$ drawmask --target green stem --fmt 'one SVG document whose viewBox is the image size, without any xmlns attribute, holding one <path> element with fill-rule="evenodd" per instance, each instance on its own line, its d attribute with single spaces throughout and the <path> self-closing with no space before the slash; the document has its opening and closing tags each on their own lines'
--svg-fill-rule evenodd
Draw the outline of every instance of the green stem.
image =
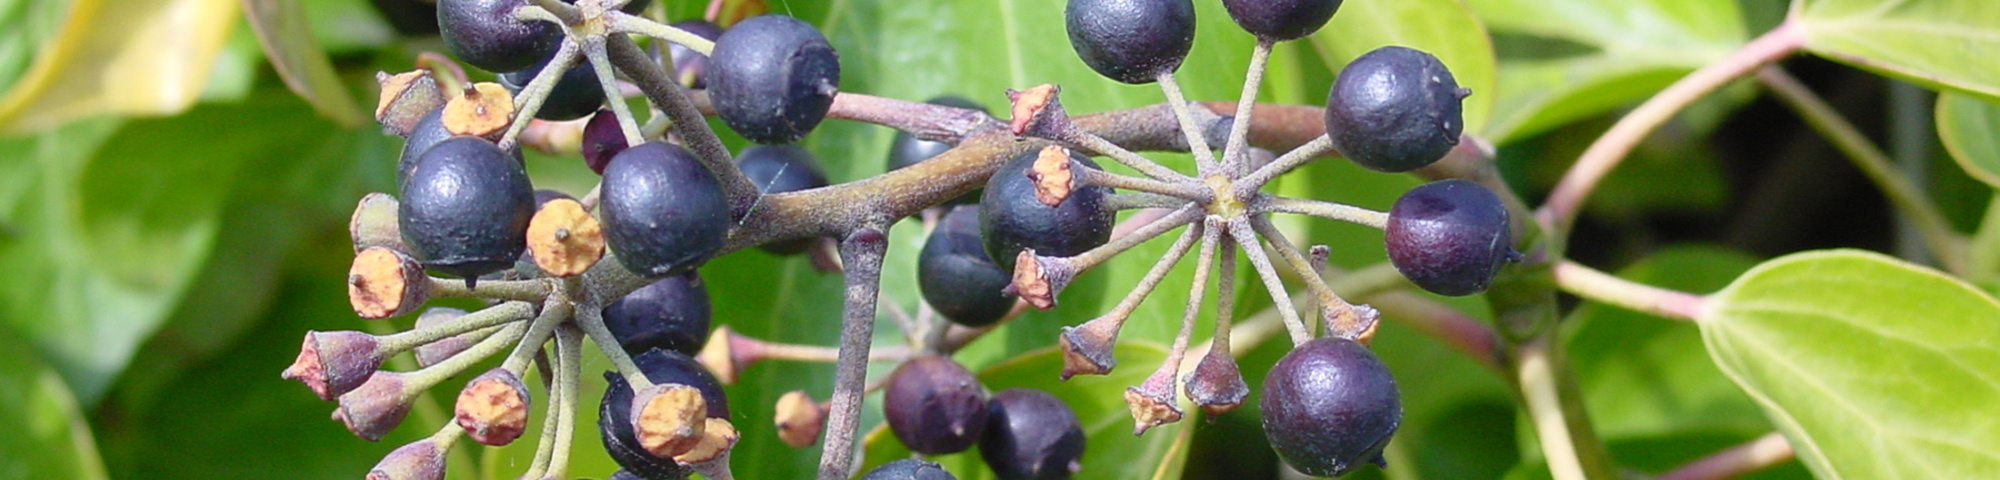
<svg viewBox="0 0 2000 480">
<path fill-rule="evenodd" d="M 1891 159 L 1863 133 L 1806 86 L 1780 68 L 1767 67 L 1758 71 L 1757 79 L 1797 114 L 1815 131 L 1832 143 L 1874 182 L 1891 204 L 1911 222 L 1942 267 L 1953 274 L 1964 275 L 1970 270 L 1963 238 L 1955 232 L 1941 211 L 1910 178 L 1901 174 Z"/>
<path fill-rule="evenodd" d="M 1564 260 L 1556 264 L 1553 272 L 1558 285 L 1565 290 L 1586 299 L 1678 320 L 1699 321 L 1704 308 L 1705 300 L 1703 296 L 1647 285 L 1617 277 L 1572 261 Z"/>
</svg>

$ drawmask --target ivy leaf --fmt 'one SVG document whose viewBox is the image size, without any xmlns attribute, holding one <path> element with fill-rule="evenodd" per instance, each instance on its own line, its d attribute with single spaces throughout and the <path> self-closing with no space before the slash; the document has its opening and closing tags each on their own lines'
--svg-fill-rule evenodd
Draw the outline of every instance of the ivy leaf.
<svg viewBox="0 0 2000 480">
<path fill-rule="evenodd" d="M 1933 88 L 1963 91 L 1990 101 L 2000 101 L 2000 71 L 1992 68 L 1992 53 L 2000 50 L 2000 3 L 1981 0 L 1800 0 L 1793 4 L 1791 14 L 1805 36 L 1808 51 L 1867 70 Z"/>
<path fill-rule="evenodd" d="M 1954 160 L 1971 176 L 1990 186 L 2000 187 L 2000 139 L 1996 139 L 1995 133 L 2000 131 L 2000 105 L 1961 93 L 1947 92 L 1938 97 L 1935 113 L 1938 132 L 1941 142 Z"/>
<path fill-rule="evenodd" d="M 2000 405 L 2000 351 L 1991 343 L 2000 336 L 2000 302 L 1947 274 L 1877 254 L 1850 249 L 1793 254 L 1761 264 L 1712 297 L 1700 324 L 1705 341 L 1716 364 L 1754 399 L 1794 446 L 1798 457 L 1818 478 L 1982 478 L 2000 471 L 2000 425 L 1989 420 L 1993 405 Z"/>
<path fill-rule="evenodd" d="M 70 4 L 57 31 L 37 46 L 32 64 L 0 95 L 0 132 L 15 133 L 45 130 L 77 119 L 106 114 L 168 114 L 185 110 L 200 97 L 215 61 L 237 19 L 239 5 L 233 0 L 167 0 L 140 2 L 114 2 L 102 0 L 76 0 Z"/>
<path fill-rule="evenodd" d="M 343 127 L 352 128 L 369 122 L 335 72 L 331 62 L 314 37 L 301 0 L 244 0 L 243 4 L 253 29 L 264 48 L 266 56 L 287 87 L 314 106 L 317 111 Z"/>
</svg>

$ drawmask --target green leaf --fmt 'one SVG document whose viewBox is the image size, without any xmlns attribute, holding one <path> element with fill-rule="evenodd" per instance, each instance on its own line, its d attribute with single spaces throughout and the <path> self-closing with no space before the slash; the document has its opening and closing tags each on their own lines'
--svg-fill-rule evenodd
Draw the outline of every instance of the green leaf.
<svg viewBox="0 0 2000 480">
<path fill-rule="evenodd" d="M 1990 343 L 2000 336 L 2000 302 L 1947 274 L 1870 252 L 1837 250 L 1795 254 L 1764 263 L 1712 297 L 1700 326 L 1715 363 L 1760 404 L 1797 451 L 1798 458 L 1820 478 L 1981 478 L 2000 470 L 2000 427 L 1986 415 L 2000 400 L 2000 352 Z"/>
<path fill-rule="evenodd" d="M 1461 86 L 1472 90 L 1474 95 L 1464 100 L 1465 132 L 1479 132 L 1484 128 L 1495 100 L 1496 64 L 1493 45 L 1479 19 L 1459 0 L 1355 0 L 1345 2 L 1327 26 L 1311 37 L 1312 43 L 1327 66 L 1335 71 L 1356 57 L 1383 46 L 1398 45 L 1422 50 L 1438 57 L 1447 67 Z"/>
<path fill-rule="evenodd" d="M 31 347 L 9 329 L 0 327 L 0 458 L 10 458 L 0 477 L 18 479 L 60 478 L 84 480 L 99 480 L 107 478 L 90 430 L 75 399 L 57 373 L 39 360 Z"/>
<path fill-rule="evenodd" d="M 1182 422 L 1154 428 L 1139 437 L 1131 434 L 1133 424 L 1123 397 L 1126 388 L 1140 383 L 1166 358 L 1166 350 L 1159 345 L 1121 340 L 1115 352 L 1121 366 L 1106 376 L 1079 376 L 1066 381 L 1054 380 L 1063 363 L 1061 353 L 1053 348 L 1039 350 L 993 366 L 978 373 L 982 382 L 992 392 L 1014 387 L 1043 390 L 1059 398 L 1074 411 L 1082 424 L 1087 445 L 1076 478 L 1155 479 L 1177 479 L 1192 430 L 1186 427 L 1192 422 L 1201 422 L 1189 403 L 1182 406 L 1191 413 Z M 884 428 L 867 436 L 865 470 L 889 461 L 910 457 L 910 452 Z M 975 449 L 959 454 L 929 457 L 945 466 L 962 480 L 990 480 L 993 476 Z"/>
<path fill-rule="evenodd" d="M 271 64 L 290 89 L 313 105 L 318 111 L 343 127 L 351 128 L 367 123 L 368 119 L 337 76 L 329 59 L 314 37 L 301 0 L 244 0 L 243 4 L 252 28 L 257 35 Z"/>
<path fill-rule="evenodd" d="M 1652 95 L 1683 75 L 1731 53 L 1745 41 L 1742 14 L 1734 0 L 1466 0 L 1468 4 L 1492 33 L 1500 61 L 1494 111 L 1499 113 L 1481 133 L 1496 143 L 1506 143 L 1587 117 L 1597 115 Z"/>
<path fill-rule="evenodd" d="M 192 105 L 202 92 L 213 63 L 234 25 L 240 8 L 233 0 L 170 0 L 139 2 L 112 2 L 101 0 L 76 0 L 70 3 L 58 31 L 32 47 L 36 49 L 31 66 L 0 95 L 0 133 L 20 133 L 46 130 L 68 122 L 97 115 L 164 114 L 180 112 Z"/>
<path fill-rule="evenodd" d="M 1792 15 L 1805 37 L 1805 47 L 1814 53 L 1881 74 L 1892 76 L 1936 89 L 1949 89 L 1967 92 L 1990 101 L 2000 101 L 2000 69 L 1993 68 L 1993 53 L 2000 50 L 2000 3 L 1981 0 L 1801 0 L 1793 4 Z"/>
<path fill-rule="evenodd" d="M 1971 96 L 1947 91 L 1939 96 L 1935 110 L 1937 129 L 1941 142 L 1954 160 L 1971 176 L 1991 186 L 2000 187 L 2000 138 L 1996 138 L 1996 134 L 2000 134 L 2000 105 Z"/>
</svg>

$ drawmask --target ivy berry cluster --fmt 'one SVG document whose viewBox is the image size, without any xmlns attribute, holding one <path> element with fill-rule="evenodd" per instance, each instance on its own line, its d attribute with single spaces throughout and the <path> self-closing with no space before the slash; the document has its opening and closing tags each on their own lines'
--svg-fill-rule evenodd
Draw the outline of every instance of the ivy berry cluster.
<svg viewBox="0 0 2000 480">
<path fill-rule="evenodd" d="M 351 223 L 356 254 L 347 282 L 354 310 L 365 319 L 421 313 L 413 329 L 380 336 L 354 331 L 308 332 L 297 361 L 283 373 L 337 406 L 334 416 L 362 439 L 377 440 L 400 424 L 418 395 L 506 351 L 499 366 L 476 375 L 458 394 L 454 420 L 426 438 L 397 449 L 368 472 L 371 479 L 441 479 L 444 453 L 462 439 L 503 446 L 526 434 L 534 396 L 523 379 L 533 364 L 547 393 L 537 453 L 520 478 L 566 478 L 579 406 L 583 340 L 595 342 L 614 367 L 599 406 L 601 441 L 623 468 L 614 478 L 730 478 L 729 452 L 740 437 L 721 386 L 757 356 L 837 361 L 833 400 L 821 405 L 799 391 L 779 403 L 778 435 L 797 447 L 825 438 L 820 479 L 848 478 L 852 470 L 861 394 L 883 388 L 889 428 L 914 452 L 961 452 L 976 443 L 1001 479 L 1067 478 L 1076 471 L 1084 441 L 1073 412 L 1046 392 L 1012 389 L 990 394 L 947 355 L 1027 305 L 1048 310 L 1075 276 L 1173 229 L 1184 231 L 1124 300 L 1100 317 L 1062 330 L 1063 376 L 1110 373 L 1119 329 L 1176 264 L 1196 253 L 1190 300 L 1166 362 L 1125 394 L 1138 432 L 1183 418 L 1178 390 L 1212 414 L 1236 407 L 1249 392 L 1228 349 L 1236 260 L 1246 257 L 1278 305 L 1293 306 L 1278 265 L 1300 274 L 1317 309 L 1310 321 L 1291 308 L 1279 309 L 1295 347 L 1268 375 L 1261 405 L 1271 442 L 1283 460 L 1309 475 L 1339 476 L 1380 458 L 1402 415 L 1393 377 L 1366 346 L 1375 331 L 1376 310 L 1340 299 L 1320 275 L 1324 246 L 1303 253 L 1266 218 L 1273 213 L 1306 214 L 1384 229 L 1392 265 L 1415 285 L 1446 296 L 1481 292 L 1504 265 L 1518 259 L 1500 198 L 1477 183 L 1449 179 L 1412 189 L 1387 212 L 1261 192 L 1271 180 L 1323 155 L 1338 154 L 1372 170 L 1402 172 L 1425 168 L 1459 142 L 1461 90 L 1441 61 L 1418 50 L 1389 46 L 1364 55 L 1342 70 L 1324 109 L 1325 134 L 1277 155 L 1250 146 L 1256 94 L 1272 45 L 1310 35 L 1336 14 L 1338 0 L 1223 0 L 1233 20 L 1258 39 L 1234 116 L 1224 117 L 1185 99 L 1174 76 L 1195 38 L 1191 0 L 1070 0 L 1063 14 L 1071 42 L 1086 65 L 1115 82 L 1160 85 L 1166 107 L 1071 117 L 1053 84 L 1008 93 L 1010 121 L 998 121 L 969 100 L 942 98 L 919 104 L 839 91 L 840 56 L 812 25 L 780 14 L 747 18 L 726 29 L 699 20 L 667 24 L 643 17 L 646 0 L 438 0 L 439 29 L 456 60 L 498 74 L 498 83 L 472 82 L 453 60 L 425 54 L 416 71 L 384 76 L 377 120 L 407 141 L 397 164 L 398 192 L 364 196 Z M 755 246 L 780 255 L 810 251 L 829 237 L 848 287 L 839 349 L 764 344 L 711 325 L 708 296 L 697 269 L 719 255 Z M 889 356 L 869 353 L 888 226 L 919 213 L 933 229 L 919 260 L 919 285 L 930 313 L 956 323 L 951 329 L 906 321 L 914 348 Z M 833 186 L 798 141 L 828 116 L 899 128 L 887 174 Z M 603 181 L 582 197 L 534 188 L 519 151 L 530 123 L 586 119 L 577 140 L 585 162 Z M 1218 289 L 1213 342 L 1185 378 L 1180 372 L 1212 273 Z M 864 475 L 870 479 L 951 478 L 934 464 L 898 460 Z M 1177 172 L 1134 151 L 1165 148 L 1195 153 L 1195 174 Z M 1162 112 L 1165 143 L 1105 127 Z M 704 120 L 708 114 L 757 145 L 732 155 Z M 877 356 L 904 362 L 886 382 L 865 386 L 866 362 Z M 1124 235 L 1112 235 L 1117 211 L 1163 211 Z M 421 307 L 442 297 L 478 298 L 490 305 L 475 311 Z M 420 368 L 405 373 L 382 369 L 387 359 L 411 351 Z M 649 101 L 645 122 L 623 100 L 627 82 Z M 1091 157 L 1116 161 L 1141 175 L 1106 172 Z"/>
</svg>

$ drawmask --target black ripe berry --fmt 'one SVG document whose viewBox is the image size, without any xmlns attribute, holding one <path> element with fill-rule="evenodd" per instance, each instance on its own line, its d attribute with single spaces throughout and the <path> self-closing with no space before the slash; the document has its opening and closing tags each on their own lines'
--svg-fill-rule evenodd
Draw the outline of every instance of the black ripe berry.
<svg viewBox="0 0 2000 480">
<path fill-rule="evenodd" d="M 684 148 L 656 141 L 626 149 L 615 156 L 605 170 L 602 182 L 600 215 L 608 247 L 626 269 L 644 276 L 656 278 L 688 272 L 711 258 L 723 245 L 729 225 L 727 201 L 717 180 L 712 173 Z"/>
<path fill-rule="evenodd" d="M 687 88 L 702 89 L 706 86 L 704 77 L 709 60 L 708 56 L 676 43 L 669 43 L 668 51 L 675 69 L 674 80 Z M 721 27 L 705 20 L 696 19 L 672 23 L 671 26 L 682 29 L 699 37 L 713 41 L 719 38 L 725 30 Z"/>
<path fill-rule="evenodd" d="M 509 72 L 521 70 L 547 58 L 558 48 L 562 35 L 560 27 L 548 22 L 519 20 L 514 15 L 516 10 L 528 4 L 527 0 L 437 0 L 438 24 L 442 38 L 451 52 L 464 62 L 491 72 Z"/>
<path fill-rule="evenodd" d="M 442 108 L 438 108 L 422 117 L 412 129 L 400 154 L 397 170 L 398 184 L 402 183 L 413 169 L 421 155 L 435 145 L 453 136 L 442 122 Z"/>
<path fill-rule="evenodd" d="M 567 70 L 560 76 L 535 114 L 535 118 L 554 121 L 574 120 L 592 114 L 605 104 L 606 96 L 598 77 L 590 64 L 579 56 L 573 67 Z M 542 59 L 527 69 L 500 75 L 499 79 L 501 84 L 516 95 L 546 68 L 553 56 L 551 51 L 551 57 Z"/>
<path fill-rule="evenodd" d="M 1261 39 L 1273 41 L 1283 41 L 1301 38 L 1312 34 L 1325 25 L 1341 5 L 1342 0 L 1222 0 L 1224 5 L 1232 19 L 1245 30 Z"/>
<path fill-rule="evenodd" d="M 901 459 L 881 465 L 861 476 L 858 480 L 958 480 L 952 475 L 939 464 L 915 459 Z"/>
<path fill-rule="evenodd" d="M 1191 49 L 1195 31 L 1195 12 L 1191 0 L 1068 0 L 1065 11 L 1067 33 L 1073 48 L 1087 65 L 1103 76 L 1128 84 L 1154 83 L 1159 75 L 1176 71 Z"/>
<path fill-rule="evenodd" d="M 751 141 L 768 144 L 792 143 L 810 132 L 826 115 L 838 90 L 840 71 L 837 54 L 821 33 L 808 23 L 783 15 L 764 15 L 745 20 L 731 27 L 717 39 L 706 75 L 706 82 L 716 113 L 730 128 Z"/>
<path fill-rule="evenodd" d="M 956 206 L 944 215 L 928 238 L 918 259 L 918 278 L 920 290 L 927 304 L 948 319 L 959 324 L 972 327 L 991 325 L 1005 316 L 1015 302 L 1014 298 L 1003 294 L 1002 290 L 1011 283 L 1011 274 L 997 266 L 987 255 L 979 236 L 979 205 Z"/>
<path fill-rule="evenodd" d="M 987 420 L 987 408 L 984 388 L 973 374 L 949 358 L 935 355 L 925 355 L 910 359 L 892 372 L 884 391 L 883 401 L 885 418 L 895 436 L 912 451 L 932 455 L 955 453 L 966 450 L 978 440 Z"/>
<path fill-rule="evenodd" d="M 431 269 L 469 279 L 511 267 L 526 248 L 526 229 L 535 209 L 533 188 L 523 166 L 515 158 L 485 139 L 461 136 L 444 140 L 424 151 L 400 188 L 399 229 L 416 257 Z"/>
<path fill-rule="evenodd" d="M 1080 460 L 1085 448 L 1085 437 L 1077 418 L 1069 406 L 1054 396 L 1040 390 L 1013 388 L 995 393 L 988 404 L 988 423 L 979 444 L 982 457 L 1000 480 L 1066 480 L 1080 468 Z"/>
<path fill-rule="evenodd" d="M 1418 50 L 1395 46 L 1376 49 L 1355 59 L 1341 71 L 1329 94 L 1324 120 L 1335 149 L 1358 165 L 1382 172 L 1402 172 L 1424 167 L 1440 159 L 1458 143 L 1463 127 L 1461 100 L 1470 92 L 1460 88 L 1449 71 L 1436 57 Z"/>
<path fill-rule="evenodd" d="M 827 186 L 829 182 L 814 156 L 804 148 L 794 145 L 760 145 L 747 147 L 741 151 L 737 159 L 737 166 L 759 191 L 766 194 L 790 192 Z M 764 250 L 779 255 L 792 255 L 806 252 L 817 240 L 813 238 L 802 238 L 769 243 L 759 247 Z"/>
<path fill-rule="evenodd" d="M 620 124 L 614 113 L 607 109 L 600 109 L 586 122 L 579 147 L 587 166 L 595 172 L 602 175 L 605 168 L 613 157 L 627 148 L 629 144 Z"/>
<path fill-rule="evenodd" d="M 699 276 L 692 271 L 686 274 L 667 277 L 635 290 L 602 310 L 603 322 L 627 353 L 635 355 L 654 348 L 677 352 L 690 356 L 696 355 L 708 339 L 712 310 L 708 293 Z"/>
<path fill-rule="evenodd" d="M 1116 213 L 1105 205 L 1105 198 L 1112 192 L 1107 187 L 1082 185 L 1081 180 L 1073 180 L 1071 193 L 1058 206 L 1050 207 L 1036 198 L 1034 181 L 1027 176 L 1040 152 L 1029 151 L 1012 159 L 989 178 L 981 202 L 981 234 L 988 256 L 1005 271 L 1012 272 L 1018 254 L 1025 248 L 1032 248 L 1041 256 L 1067 256 L 1079 254 L 1108 242 Z M 1096 164 L 1080 154 L 1071 151 L 1070 156 L 1083 168 L 1099 169 Z"/>
<path fill-rule="evenodd" d="M 1367 348 L 1351 340 L 1325 336 L 1300 345 L 1274 365 L 1264 381 L 1260 406 L 1267 437 L 1279 457 L 1299 471 L 1315 477 L 1339 477 L 1357 469 L 1364 463 L 1386 464 L 1380 453 L 1400 424 L 1402 409 L 1394 381 L 1385 365 Z"/>
<path fill-rule="evenodd" d="M 629 418 L 634 391 L 621 374 L 606 371 L 604 375 L 608 385 L 600 405 L 599 427 L 602 440 L 608 453 L 622 468 L 639 477 L 651 479 L 685 479 L 692 469 L 673 460 L 654 457 L 641 447 Z M 700 391 L 707 405 L 709 418 L 729 419 L 728 402 L 721 385 L 706 369 L 693 359 L 680 353 L 654 349 L 632 357 L 634 363 L 647 379 L 656 384 L 679 384 L 693 387 Z"/>
<path fill-rule="evenodd" d="M 1463 180 L 1443 180 L 1419 186 L 1405 193 L 1392 206 L 1386 226 L 1387 252 L 1392 264 L 1415 285 L 1440 295 L 1463 296 L 1484 291 L 1502 266 L 1519 258 L 1512 248 L 1509 214 L 1497 195 L 1479 184 Z"/>
</svg>

